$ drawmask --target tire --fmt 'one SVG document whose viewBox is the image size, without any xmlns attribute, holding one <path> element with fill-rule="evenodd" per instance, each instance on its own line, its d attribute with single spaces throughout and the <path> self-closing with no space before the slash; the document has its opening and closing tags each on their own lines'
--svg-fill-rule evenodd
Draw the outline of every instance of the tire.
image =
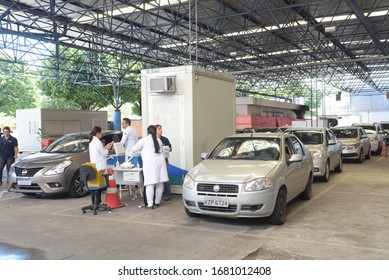
<svg viewBox="0 0 389 280">
<path fill-rule="evenodd" d="M 377 150 L 377 155 L 380 155 L 382 151 L 382 146 L 380 142 L 379 145 L 379 146 Z"/>
<path fill-rule="evenodd" d="M 80 178 L 79 169 L 74 175 L 71 181 L 71 182 L 69 190 L 69 195 L 74 198 L 78 198 L 86 196 L 88 193 L 89 195 L 89 191 L 84 188 L 84 184 L 82 182 Z"/>
<path fill-rule="evenodd" d="M 190 217 L 199 217 L 200 215 L 196 213 L 191 212 L 186 208 L 184 207 L 186 214 Z"/>
<path fill-rule="evenodd" d="M 286 212 L 287 204 L 286 202 L 287 194 L 285 189 L 280 189 L 277 195 L 275 206 L 273 212 L 269 218 L 269 222 L 272 224 L 277 225 L 283 225 L 286 219 Z"/>
<path fill-rule="evenodd" d="M 323 176 L 320 177 L 320 180 L 324 182 L 328 182 L 329 181 L 330 173 L 330 164 L 328 160 L 327 160 L 326 164 L 326 168 Z"/>
<path fill-rule="evenodd" d="M 312 196 L 312 184 L 313 178 L 311 174 L 308 179 L 307 183 L 304 190 L 300 195 L 300 198 L 304 200 L 310 200 Z"/>
<path fill-rule="evenodd" d="M 336 173 L 340 173 L 342 172 L 343 164 L 343 159 L 344 158 L 340 157 L 340 160 L 338 164 L 335 168 L 336 169 L 334 169 Z"/>
<path fill-rule="evenodd" d="M 363 161 L 363 151 L 361 148 L 359 158 L 357 160 L 358 163 L 362 163 Z"/>
<path fill-rule="evenodd" d="M 367 155 L 366 154 L 365 159 L 371 159 L 371 155 L 372 151 L 371 153 L 371 147 L 369 147 L 369 151 Z"/>
</svg>

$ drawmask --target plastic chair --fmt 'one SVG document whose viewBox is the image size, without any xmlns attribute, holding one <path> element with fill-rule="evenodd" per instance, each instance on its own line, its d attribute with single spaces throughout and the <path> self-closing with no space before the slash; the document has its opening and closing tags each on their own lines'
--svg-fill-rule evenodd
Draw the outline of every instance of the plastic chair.
<svg viewBox="0 0 389 280">
<path fill-rule="evenodd" d="M 105 204 L 101 204 L 101 194 L 103 190 L 109 188 L 109 180 L 108 178 L 109 174 L 105 174 L 104 170 L 97 171 L 96 166 L 94 163 L 87 162 L 80 167 L 80 178 L 86 188 L 91 191 L 91 196 L 92 204 L 82 207 L 82 212 L 86 214 L 86 210 L 92 210 L 94 215 L 96 215 L 98 210 L 102 209 L 110 212 L 113 210 Z"/>
</svg>

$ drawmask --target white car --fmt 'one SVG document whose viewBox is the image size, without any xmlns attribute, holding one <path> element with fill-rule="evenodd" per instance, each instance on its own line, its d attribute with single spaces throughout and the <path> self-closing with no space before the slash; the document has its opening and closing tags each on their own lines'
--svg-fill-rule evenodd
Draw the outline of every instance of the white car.
<svg viewBox="0 0 389 280">
<path fill-rule="evenodd" d="M 313 174 L 313 163 L 311 153 L 296 136 L 290 134 L 276 133 L 249 133 L 235 135 L 223 139 L 210 154 L 202 153 L 203 161 L 191 169 L 184 179 L 182 196 L 185 209 L 188 216 L 196 216 L 200 214 L 215 216 L 236 218 L 241 217 L 250 218 L 269 217 L 269 221 L 273 224 L 284 224 L 286 217 L 286 208 L 288 202 L 300 195 L 302 199 L 308 200 L 311 198 Z"/>
<path fill-rule="evenodd" d="M 311 152 L 313 158 L 314 168 L 314 176 L 320 179 L 321 181 L 328 182 L 330 177 L 330 170 L 334 170 L 339 173 L 342 172 L 342 164 L 343 160 L 342 153 L 342 144 L 337 138 L 331 129 L 327 128 L 315 128 L 290 128 L 285 131 L 285 133 L 291 133 L 297 136 L 303 143 Z"/>
<path fill-rule="evenodd" d="M 355 122 L 352 126 L 362 127 L 368 135 L 370 139 L 371 149 L 371 151 L 377 154 L 381 153 L 382 148 L 386 141 L 385 132 L 381 125 L 377 123 L 373 124 L 374 123 L 367 123 L 355 124 Z"/>
</svg>

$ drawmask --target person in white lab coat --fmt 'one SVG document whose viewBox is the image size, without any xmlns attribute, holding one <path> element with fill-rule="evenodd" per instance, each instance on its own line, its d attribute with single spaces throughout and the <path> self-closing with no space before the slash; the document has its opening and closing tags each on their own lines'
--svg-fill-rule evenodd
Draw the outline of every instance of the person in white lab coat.
<svg viewBox="0 0 389 280">
<path fill-rule="evenodd" d="M 164 182 L 169 181 L 165 159 L 162 150 L 162 144 L 161 140 L 157 138 L 156 133 L 156 128 L 154 125 L 150 125 L 147 129 L 148 134 L 146 137 L 142 138 L 132 147 L 131 152 L 133 154 L 137 152 L 141 152 L 142 162 L 143 160 L 143 165 L 144 185 L 146 190 L 147 204 L 146 208 L 153 209 L 153 206 L 159 206 L 161 201 L 164 188 Z M 154 194 L 155 196 L 155 205 L 154 202 Z"/>
<path fill-rule="evenodd" d="M 104 146 L 100 140 L 102 136 L 102 128 L 98 126 L 95 126 L 90 133 L 89 140 L 89 150 L 90 162 L 96 164 L 96 170 L 107 170 L 107 156 L 109 151 L 112 147 L 113 143 L 111 142 Z M 101 202 L 101 194 L 102 190 L 97 190 L 96 192 L 92 192 L 91 200 L 92 198 L 92 204 L 97 204 L 98 206 Z M 95 199 L 97 200 L 97 203 L 94 203 Z"/>
<path fill-rule="evenodd" d="M 124 129 L 123 136 L 121 140 L 121 142 L 123 145 L 125 149 L 125 158 L 126 162 L 127 162 L 131 155 L 131 148 L 138 142 L 139 138 L 136 130 L 132 127 L 131 126 L 131 120 L 128 118 L 123 118 L 122 123 L 122 128 Z"/>
</svg>

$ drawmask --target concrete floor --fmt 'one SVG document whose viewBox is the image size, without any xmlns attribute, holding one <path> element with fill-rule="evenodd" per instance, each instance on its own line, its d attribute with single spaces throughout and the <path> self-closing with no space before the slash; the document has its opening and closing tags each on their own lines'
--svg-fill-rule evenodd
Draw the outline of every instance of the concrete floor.
<svg viewBox="0 0 389 280">
<path fill-rule="evenodd" d="M 329 183 L 313 182 L 313 197 L 310 201 L 294 200 L 288 206 L 287 222 L 281 226 L 272 226 L 264 219 L 245 219 L 233 220 L 208 217 L 190 218 L 184 212 L 180 195 L 175 195 L 172 201 L 163 203 L 158 209 L 152 210 L 138 209 L 139 202 L 125 196 L 121 202 L 129 204 L 125 207 L 114 209 L 112 213 L 100 212 L 94 217 L 91 212 L 82 215 L 80 207 L 89 204 L 90 197 L 74 199 L 63 196 L 55 197 L 30 197 L 4 191 L 4 187 L 0 189 L 0 260 L 15 259 L 42 260 L 97 260 L 104 259 L 121 260 L 132 259 L 147 260 L 162 259 L 166 260 L 237 259 L 266 259 L 271 260 L 308 259 L 340 260 L 344 259 L 389 260 L 389 157 L 373 156 L 371 160 L 367 160 L 362 164 L 346 162 L 342 173 L 332 173 Z"/>
</svg>

